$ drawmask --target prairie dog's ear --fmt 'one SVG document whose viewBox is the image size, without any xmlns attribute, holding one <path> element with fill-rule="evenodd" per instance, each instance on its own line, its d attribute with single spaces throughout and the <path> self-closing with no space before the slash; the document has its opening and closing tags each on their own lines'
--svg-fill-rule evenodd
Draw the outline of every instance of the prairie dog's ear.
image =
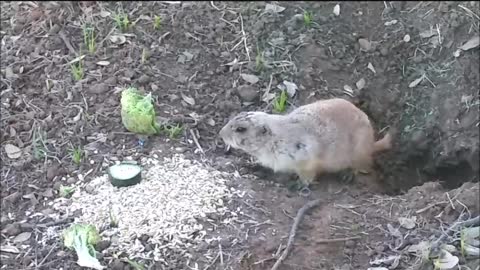
<svg viewBox="0 0 480 270">
<path fill-rule="evenodd" d="M 261 125 L 261 127 L 260 125 L 257 131 L 257 135 L 260 136 L 271 135 L 271 131 L 269 127 L 265 125 Z"/>
</svg>

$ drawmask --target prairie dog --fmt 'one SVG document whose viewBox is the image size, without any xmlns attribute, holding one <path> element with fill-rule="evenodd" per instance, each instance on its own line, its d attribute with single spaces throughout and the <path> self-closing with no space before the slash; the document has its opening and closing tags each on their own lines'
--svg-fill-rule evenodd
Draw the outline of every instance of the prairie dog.
<svg viewBox="0 0 480 270">
<path fill-rule="evenodd" d="M 296 173 L 307 188 L 316 177 L 323 172 L 338 172 L 345 169 L 369 171 L 373 164 L 373 155 L 378 152 L 390 149 L 392 145 L 391 134 L 387 135 L 378 141 L 375 141 L 373 128 L 367 115 L 353 104 L 345 99 L 335 98 L 324 100 L 320 100 L 313 103 L 301 106 L 286 115 L 278 115 L 255 111 L 242 112 L 235 116 L 223 127 L 219 133 L 226 145 L 242 150 L 257 159 L 260 164 L 277 172 L 285 172 Z"/>
</svg>

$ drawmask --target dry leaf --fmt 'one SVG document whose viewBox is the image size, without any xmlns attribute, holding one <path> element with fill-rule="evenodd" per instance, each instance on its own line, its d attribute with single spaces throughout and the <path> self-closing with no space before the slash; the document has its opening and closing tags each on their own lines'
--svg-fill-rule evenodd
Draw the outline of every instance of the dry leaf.
<svg viewBox="0 0 480 270">
<path fill-rule="evenodd" d="M 110 12 L 102 10 L 100 13 L 100 16 L 104 18 L 108 17 L 112 14 Z"/>
<path fill-rule="evenodd" d="M 288 97 L 293 97 L 295 95 L 297 88 L 298 88 L 296 84 L 288 81 L 283 81 L 284 86 L 285 85 L 287 93 L 290 96 Z"/>
<path fill-rule="evenodd" d="M 19 243 L 24 242 L 30 239 L 32 233 L 30 232 L 23 232 L 16 236 L 13 240 L 14 243 Z"/>
<path fill-rule="evenodd" d="M 107 66 L 111 63 L 108 61 L 100 61 L 96 63 L 98 65 L 103 66 Z"/>
<path fill-rule="evenodd" d="M 401 227 L 402 227 L 409 230 L 415 228 L 416 224 L 416 216 L 414 216 L 410 218 L 400 217 L 398 219 Z"/>
<path fill-rule="evenodd" d="M 409 84 L 409 88 L 411 88 L 415 87 L 424 79 L 424 75 L 422 75 L 422 76 L 416 79 Z"/>
<path fill-rule="evenodd" d="M 387 22 L 386 21 L 384 25 L 387 26 L 395 25 L 395 24 L 399 21 L 395 19 L 393 20 Z"/>
<path fill-rule="evenodd" d="M 109 37 L 109 40 L 113 43 L 119 45 L 124 44 L 126 41 L 126 37 L 123 35 L 113 35 Z"/>
<path fill-rule="evenodd" d="M 340 14 L 340 5 L 339 4 L 335 5 L 335 6 L 333 10 L 333 14 L 336 16 L 339 16 Z"/>
<path fill-rule="evenodd" d="M 15 129 L 11 126 L 10 129 L 10 137 L 15 137 L 17 133 Z M 463 101 L 463 96 L 462 99 Z"/>
<path fill-rule="evenodd" d="M 195 101 L 194 99 L 190 97 L 185 95 L 186 94 L 181 93 L 182 99 L 187 103 L 193 106 L 194 104 L 195 106 Z"/>
<path fill-rule="evenodd" d="M 206 121 L 208 125 L 213 126 L 215 126 L 215 122 L 212 118 L 208 118 L 210 119 L 206 119 L 208 120 Z"/>
<path fill-rule="evenodd" d="M 12 253 L 20 253 L 20 252 L 17 247 L 6 245 L 2 245 L 0 246 L 0 250 L 1 252 Z"/>
<path fill-rule="evenodd" d="M 242 79 L 251 84 L 254 84 L 258 82 L 259 80 L 259 79 L 256 75 L 248 74 L 241 74 L 239 75 L 243 78 Z"/>
<path fill-rule="evenodd" d="M 387 224 L 387 228 L 390 234 L 395 237 L 398 238 L 403 238 L 403 236 L 401 232 L 396 228 L 394 228 L 391 224 Z"/>
<path fill-rule="evenodd" d="M 361 78 L 360 80 L 356 82 L 356 86 L 358 90 L 360 90 L 364 88 L 366 84 L 366 82 L 364 78 Z"/>
<path fill-rule="evenodd" d="M 10 38 L 13 43 L 14 43 L 19 39 L 21 38 L 21 35 L 16 35 L 18 36 L 11 36 Z"/>
<path fill-rule="evenodd" d="M 369 62 L 367 66 L 367 68 L 373 72 L 375 75 L 376 73 L 376 71 L 372 64 Z"/>
<path fill-rule="evenodd" d="M 270 93 L 266 92 L 262 97 L 262 101 L 266 103 L 268 103 L 274 99 L 276 95 L 274 93 Z"/>
<path fill-rule="evenodd" d="M 391 265 L 395 263 L 400 259 L 400 256 L 398 255 L 392 255 L 387 257 L 374 260 L 375 261 L 370 261 L 370 264 L 373 265 L 380 265 L 382 264 Z"/>
<path fill-rule="evenodd" d="M 192 60 L 194 56 L 193 54 L 187 51 L 185 51 L 182 53 L 185 57 L 186 62 L 188 62 Z"/>
<path fill-rule="evenodd" d="M 17 159 L 21 157 L 22 153 L 21 149 L 14 145 L 10 144 L 6 144 L 4 147 L 5 151 L 7 155 L 10 159 Z"/>
<path fill-rule="evenodd" d="M 344 93 L 352 97 L 353 97 L 353 92 L 354 94 L 352 87 L 351 87 L 348 85 L 344 85 Z"/>
<path fill-rule="evenodd" d="M 435 30 L 431 29 L 427 30 L 426 30 L 419 33 L 420 37 L 425 38 L 429 38 L 433 36 L 437 33 Z"/>
<path fill-rule="evenodd" d="M 372 47 L 370 42 L 366 39 L 362 38 L 361 37 L 358 41 L 361 49 L 365 51 L 367 51 L 371 50 Z"/>
<path fill-rule="evenodd" d="M 453 54 L 454 57 L 457 58 L 460 56 L 462 50 L 461 49 L 457 49 Z"/>
<path fill-rule="evenodd" d="M 281 6 L 273 4 L 269 4 L 267 3 L 265 7 L 265 11 L 271 11 L 275 13 L 279 13 L 285 10 L 285 8 Z"/>
<path fill-rule="evenodd" d="M 477 36 L 472 37 L 472 38 L 460 47 L 458 48 L 460 49 L 464 51 L 465 51 L 478 47 L 480 43 L 480 36 L 477 35 Z"/>
<path fill-rule="evenodd" d="M 406 34 L 403 39 L 404 42 L 409 42 L 411 39 L 410 35 Z"/>
<path fill-rule="evenodd" d="M 459 261 L 458 257 L 453 255 L 449 252 L 445 250 L 442 250 L 442 256 L 434 261 L 435 269 L 443 270 L 452 269 L 457 265 Z"/>
<path fill-rule="evenodd" d="M 430 247 L 430 246 L 429 242 L 425 241 L 422 241 L 417 244 L 412 245 L 406 250 L 411 253 L 415 253 L 418 256 L 423 256 L 428 254 Z"/>
<path fill-rule="evenodd" d="M 348 92 L 353 93 L 353 89 L 348 85 L 344 85 L 344 90 Z"/>
</svg>

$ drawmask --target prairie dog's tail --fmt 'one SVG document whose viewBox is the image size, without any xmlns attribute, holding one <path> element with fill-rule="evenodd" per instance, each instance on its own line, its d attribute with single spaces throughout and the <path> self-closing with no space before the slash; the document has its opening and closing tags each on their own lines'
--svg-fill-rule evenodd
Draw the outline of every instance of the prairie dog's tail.
<svg viewBox="0 0 480 270">
<path fill-rule="evenodd" d="M 391 132 L 388 132 L 383 138 L 375 142 L 373 146 L 373 152 L 375 153 L 388 150 L 392 148 L 392 137 Z"/>
</svg>

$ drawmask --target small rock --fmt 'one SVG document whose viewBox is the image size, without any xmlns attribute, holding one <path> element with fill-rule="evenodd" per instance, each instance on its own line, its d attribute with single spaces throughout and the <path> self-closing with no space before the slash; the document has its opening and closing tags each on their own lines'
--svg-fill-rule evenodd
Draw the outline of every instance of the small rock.
<svg viewBox="0 0 480 270">
<path fill-rule="evenodd" d="M 45 216 L 48 216 L 53 214 L 56 212 L 52 209 L 48 208 L 45 209 L 40 212 Z"/>
<path fill-rule="evenodd" d="M 51 166 L 47 169 L 47 174 L 46 176 L 48 181 L 54 180 L 52 179 L 60 174 L 60 172 L 59 165 L 56 164 Z"/>
<path fill-rule="evenodd" d="M 95 94 L 100 94 L 104 93 L 108 91 L 108 87 L 107 84 L 103 83 L 100 83 L 95 85 L 90 88 L 90 93 Z"/>
<path fill-rule="evenodd" d="M 75 184 L 77 181 L 77 179 L 73 177 L 69 177 L 66 182 L 71 185 L 71 184 Z"/>
<path fill-rule="evenodd" d="M 349 248 L 354 248 L 356 244 L 357 243 L 353 240 L 349 240 L 345 242 L 345 246 Z"/>
<path fill-rule="evenodd" d="M 31 232 L 24 232 L 19 234 L 13 239 L 14 244 L 15 243 L 21 243 L 25 242 L 29 240 L 32 234 Z"/>
<path fill-rule="evenodd" d="M 55 195 L 53 195 L 53 190 L 50 188 L 46 189 L 42 194 L 44 197 L 51 198 Z"/>
<path fill-rule="evenodd" d="M 20 232 L 21 234 L 21 228 L 19 224 L 17 223 L 10 223 L 12 224 L 7 224 L 3 230 L 2 229 L 2 233 L 8 236 L 14 236 L 19 234 Z"/>
<path fill-rule="evenodd" d="M 150 82 L 150 77 L 148 75 L 144 74 L 142 75 L 140 75 L 142 76 L 138 79 L 139 83 L 144 84 L 148 84 L 146 83 Z"/>
<path fill-rule="evenodd" d="M 386 249 L 387 248 L 383 245 L 378 245 L 380 246 L 375 247 L 375 251 L 378 253 L 383 253 Z"/>
<path fill-rule="evenodd" d="M 134 76 L 134 71 L 130 70 L 126 70 L 124 73 L 124 76 L 130 79 Z"/>
<path fill-rule="evenodd" d="M 109 240 L 103 240 L 99 242 L 98 243 L 96 247 L 96 251 L 97 249 L 100 253 L 101 252 L 106 249 L 111 245 L 111 241 Z"/>
<path fill-rule="evenodd" d="M 236 92 L 240 99 L 244 102 L 253 102 L 258 98 L 259 94 L 257 90 L 253 87 L 249 85 L 243 85 L 238 87 Z"/>
<path fill-rule="evenodd" d="M 95 190 L 95 189 L 92 185 L 89 185 L 85 186 L 85 191 L 90 194 L 92 194 Z"/>
<path fill-rule="evenodd" d="M 382 47 L 380 51 L 380 54 L 383 56 L 387 56 L 388 54 L 388 49 L 386 47 Z"/>
<path fill-rule="evenodd" d="M 328 22 L 328 17 L 320 15 L 316 17 L 318 18 L 318 20 L 323 23 Z"/>
<path fill-rule="evenodd" d="M 101 252 L 97 251 L 95 253 L 97 259 L 101 261 L 103 258 L 103 254 Z"/>
<path fill-rule="evenodd" d="M 116 259 L 112 262 L 111 267 L 111 269 L 114 270 L 123 270 L 124 268 L 124 264 L 121 260 L 117 259 Z"/>
<path fill-rule="evenodd" d="M 103 82 L 108 85 L 113 86 L 117 84 L 117 81 L 116 77 L 111 77 L 107 79 Z"/>
<path fill-rule="evenodd" d="M 119 243 L 119 241 L 120 241 L 118 236 L 112 236 L 111 239 L 111 244 L 115 245 L 116 247 Z"/>
<path fill-rule="evenodd" d="M 61 29 L 61 26 L 57 24 L 56 24 L 50 29 L 49 33 L 53 35 L 58 33 Z"/>
<path fill-rule="evenodd" d="M 176 147 L 175 150 L 175 152 L 180 153 L 184 153 L 186 150 L 186 148 L 182 147 Z"/>
<path fill-rule="evenodd" d="M 34 256 L 26 256 L 21 259 L 23 265 L 30 265 L 32 262 L 34 258 Z"/>
<path fill-rule="evenodd" d="M 367 51 L 367 52 L 371 50 L 372 46 L 370 42 L 367 39 L 361 38 L 358 41 L 358 42 L 362 50 Z"/>
<path fill-rule="evenodd" d="M 55 190 L 59 190 L 62 185 L 63 184 L 59 181 L 56 181 L 53 186 L 54 191 Z"/>
<path fill-rule="evenodd" d="M 4 224 L 8 222 L 9 220 L 9 219 L 6 215 L 2 215 L 0 219 L 0 224 Z"/>
<path fill-rule="evenodd" d="M 146 252 L 152 251 L 153 249 L 152 245 L 150 244 L 146 244 L 145 247 L 144 246 Z"/>
</svg>

